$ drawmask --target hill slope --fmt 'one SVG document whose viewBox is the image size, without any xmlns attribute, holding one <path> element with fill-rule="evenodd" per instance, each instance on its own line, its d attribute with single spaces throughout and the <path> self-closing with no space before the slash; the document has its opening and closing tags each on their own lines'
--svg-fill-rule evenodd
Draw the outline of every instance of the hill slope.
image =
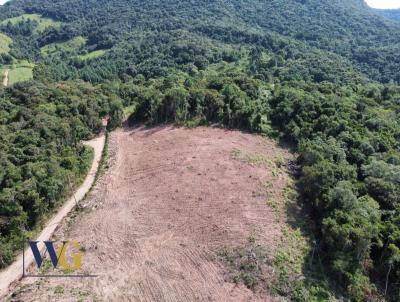
<svg viewBox="0 0 400 302">
<path fill-rule="evenodd" d="M 285 161 L 291 157 L 286 150 L 280 148 L 273 142 L 264 138 L 236 131 L 207 128 L 188 129 L 171 127 L 147 128 L 118 130 L 110 135 L 111 167 L 94 189 L 85 202 L 86 211 L 75 218 L 73 223 L 65 224 L 57 233 L 58 238 L 70 237 L 81 242 L 85 251 L 84 270 L 100 276 L 87 279 L 52 279 L 35 288 L 36 280 L 26 279 L 23 283 L 24 290 L 13 297 L 19 300 L 39 300 L 43 295 L 54 301 L 65 301 L 78 300 L 81 292 L 86 300 L 115 301 L 126 301 L 134 299 L 138 301 L 274 301 L 266 289 L 265 279 L 272 288 L 272 281 L 276 279 L 272 264 L 264 258 L 277 258 L 278 243 L 282 240 L 282 231 L 293 232 L 285 221 L 286 213 L 278 214 L 276 208 L 265 206 L 265 199 L 273 200 L 276 206 L 283 206 L 284 190 L 289 180 L 284 167 L 277 169 L 280 177 L 274 177 L 272 168 L 262 164 L 256 165 L 231 155 L 235 151 L 243 156 L 252 156 L 272 161 L 280 156 Z M 246 264 L 247 255 L 254 251 L 260 269 L 252 269 L 250 260 L 247 268 L 237 267 L 233 272 L 231 267 L 225 267 L 224 259 L 231 264 L 226 253 L 241 249 L 245 254 L 241 260 L 231 257 Z M 248 287 L 235 285 L 233 277 L 246 279 Z M 275 187 L 273 192 L 267 193 L 266 184 Z M 63 288 L 62 293 L 55 293 L 53 288 Z M 255 293 L 250 289 L 260 289 Z"/>
<path fill-rule="evenodd" d="M 248 1 L 243 0 L 229 1 L 159 1 L 116 0 L 86 1 L 75 0 L 63 1 L 59 0 L 27 1 L 15 0 L 0 10 L 0 20 L 26 13 L 43 15 L 63 24 L 62 28 L 53 27 L 40 33 L 35 28 L 35 23 L 19 23 L 19 28 L 4 25 L 7 21 L 2 22 L 4 31 L 20 38 L 20 51 L 38 58 L 37 42 L 40 47 L 53 42 L 64 42 L 75 37 L 83 36 L 88 39 L 86 48 L 89 52 L 98 49 L 111 49 L 107 57 L 120 61 L 108 66 L 106 57 L 96 63 L 89 63 L 90 68 L 79 64 L 72 58 L 66 58 L 68 62 L 60 62 L 65 70 L 59 77 L 63 78 L 76 76 L 76 70 L 81 70 L 81 76 L 100 81 L 98 77 L 111 78 L 125 72 L 130 64 L 138 64 L 139 60 L 154 60 L 142 69 L 154 69 L 154 65 L 159 65 L 151 55 L 167 49 L 170 56 L 160 58 L 162 71 L 146 70 L 150 76 L 157 75 L 165 69 L 166 59 L 171 60 L 180 55 L 175 48 L 176 39 L 191 41 L 204 40 L 192 50 L 201 55 L 206 51 L 210 54 L 205 58 L 210 62 L 216 56 L 205 42 L 209 39 L 213 39 L 213 44 L 219 43 L 257 45 L 268 48 L 275 53 L 280 52 L 284 57 L 293 56 L 293 51 L 300 51 L 302 55 L 311 60 L 316 51 L 323 51 L 322 56 L 330 56 L 336 65 L 350 64 L 371 78 L 385 83 L 391 80 L 400 81 L 400 77 L 397 71 L 400 67 L 399 50 L 400 25 L 379 16 L 361 0 L 345 1 L 341 0 L 327 1 L 308 0 L 304 1 L 292 0 L 288 1 L 278 0 L 266 1 L 262 0 Z M 28 41 L 23 37 L 32 33 L 36 38 Z M 100 72 L 96 77 L 93 69 Z M 294 43 L 295 50 L 290 49 Z"/>
<path fill-rule="evenodd" d="M 332 287 L 356 301 L 384 298 L 398 302 L 400 275 L 400 196 L 398 175 L 400 170 L 400 42 L 400 24 L 379 15 L 361 0 L 230 0 L 200 1 L 76 0 L 15 0 L 0 8 L 0 31 L 13 41 L 6 53 L 0 55 L 2 68 L 24 60 L 34 63 L 33 74 L 36 82 L 21 82 L 0 90 L 1 155 L 0 186 L 0 219 L 1 244 L 0 265 L 4 266 L 12 260 L 12 253 L 19 241 L 55 203 L 66 183 L 65 176 L 82 173 L 84 167 L 78 158 L 83 151 L 76 142 L 95 133 L 102 115 L 111 114 L 113 127 L 120 123 L 122 104 L 132 123 L 143 122 L 153 124 L 170 122 L 191 126 L 215 124 L 261 133 L 289 143 L 299 154 L 298 186 L 302 202 L 308 206 L 315 237 L 311 258 L 314 279 L 329 275 Z M 302 286 L 280 293 L 294 299 L 301 297 Z M 41 172 L 43 167 L 59 172 L 46 178 Z M 52 158 L 51 167 L 47 161 L 46 154 Z M 57 156 L 56 150 L 64 150 L 62 156 Z M 47 146 L 52 147 L 50 154 L 46 153 Z"/>
</svg>

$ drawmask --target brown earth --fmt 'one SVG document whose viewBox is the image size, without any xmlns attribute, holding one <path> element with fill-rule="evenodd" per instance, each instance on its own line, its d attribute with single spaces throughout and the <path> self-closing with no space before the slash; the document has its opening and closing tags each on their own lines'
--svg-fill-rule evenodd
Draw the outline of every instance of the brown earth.
<svg viewBox="0 0 400 302">
<path fill-rule="evenodd" d="M 84 272 L 99 275 L 95 278 L 24 279 L 14 293 L 12 301 L 247 301 L 274 301 L 266 290 L 251 291 L 244 286 L 234 284 L 218 254 L 226 247 L 245 246 L 251 237 L 272 253 L 281 235 L 281 228 L 285 218 L 267 205 L 267 199 L 282 202 L 284 189 L 289 178 L 285 172 L 272 165 L 277 158 L 290 159 L 291 155 L 273 142 L 262 137 L 239 132 L 212 128 L 185 129 L 167 126 L 148 129 L 141 128 L 117 130 L 111 134 L 109 145 L 109 168 L 86 199 L 84 211 L 66 220 L 56 233 L 55 240 L 73 240 L 81 243 L 84 254 L 83 264 Z"/>
</svg>

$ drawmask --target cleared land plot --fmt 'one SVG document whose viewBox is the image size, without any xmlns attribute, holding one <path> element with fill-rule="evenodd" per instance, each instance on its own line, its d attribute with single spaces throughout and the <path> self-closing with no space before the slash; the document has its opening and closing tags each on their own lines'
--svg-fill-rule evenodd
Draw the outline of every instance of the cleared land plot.
<svg viewBox="0 0 400 302">
<path fill-rule="evenodd" d="M 25 60 L 22 60 L 12 65 L 8 65 L 0 66 L 0 78 L 3 83 L 4 76 L 5 70 L 9 70 L 8 77 L 8 85 L 11 85 L 17 83 L 17 82 L 26 81 L 33 79 L 33 69 L 35 65 L 35 64 Z"/>
<path fill-rule="evenodd" d="M 86 39 L 83 37 L 79 36 L 72 39 L 68 41 L 60 43 L 52 43 L 41 48 L 41 51 L 42 55 L 51 55 L 63 52 L 72 52 L 77 51 L 83 46 L 86 44 Z"/>
<path fill-rule="evenodd" d="M 27 81 L 33 79 L 33 69 L 35 65 L 34 64 L 27 61 L 20 61 L 17 63 L 10 67 L 9 76 L 9 85 L 12 85 L 18 82 L 25 81 Z"/>
<path fill-rule="evenodd" d="M 10 22 L 13 26 L 19 23 L 30 21 L 34 21 L 37 22 L 37 26 L 34 30 L 35 33 L 43 32 L 46 29 L 50 27 L 59 27 L 61 24 L 61 22 L 55 21 L 49 18 L 43 17 L 41 15 L 37 14 L 24 14 L 20 16 L 7 19 L 1 22 L 2 25 L 6 25 Z"/>
<path fill-rule="evenodd" d="M 247 245 L 249 241 L 256 242 L 273 255 L 282 235 L 286 218 L 267 205 L 268 201 L 282 203 L 289 178 L 285 171 L 272 165 L 277 159 L 285 161 L 293 156 L 267 139 L 236 131 L 200 127 L 195 129 L 177 128 L 167 126 L 148 129 L 141 128 L 117 130 L 110 135 L 108 168 L 84 203 L 84 211 L 66 220 L 55 236 L 54 240 L 72 240 L 80 242 L 84 252 L 83 267 L 84 273 L 99 274 L 97 278 L 80 279 L 66 278 L 37 280 L 25 279 L 14 295 L 14 299 L 21 301 L 222 301 L 274 301 L 266 290 L 253 291 L 241 284 L 235 284 L 229 276 L 228 269 L 218 256 L 224 250 Z M 267 284 L 272 272 L 267 270 L 263 272 L 267 277 L 262 284 Z"/>
<path fill-rule="evenodd" d="M 97 51 L 90 52 L 84 55 L 79 55 L 78 58 L 79 59 L 83 61 L 88 60 L 94 59 L 105 55 L 106 54 L 106 50 L 95 50 Z"/>
<path fill-rule="evenodd" d="M 31 80 L 33 77 L 32 68 L 23 67 L 20 67 L 10 70 L 9 75 L 9 86 L 18 82 Z"/>
</svg>

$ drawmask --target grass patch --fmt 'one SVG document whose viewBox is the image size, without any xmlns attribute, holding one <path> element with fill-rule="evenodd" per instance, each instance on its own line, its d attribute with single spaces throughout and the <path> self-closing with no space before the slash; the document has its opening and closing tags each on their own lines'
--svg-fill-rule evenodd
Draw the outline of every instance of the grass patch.
<svg viewBox="0 0 400 302">
<path fill-rule="evenodd" d="M 7 53 L 10 51 L 10 46 L 12 43 L 13 42 L 11 38 L 4 34 L 0 33 L 0 54 Z"/>
<path fill-rule="evenodd" d="M 282 171 L 281 168 L 285 165 L 285 160 L 279 155 L 278 157 L 271 159 L 267 158 L 265 155 L 253 154 L 244 154 L 240 149 L 234 148 L 231 153 L 231 157 L 236 160 L 255 166 L 264 167 L 271 171 L 272 176 L 276 178 L 280 175 Z"/>
<path fill-rule="evenodd" d="M 18 67 L 9 71 L 9 85 L 12 85 L 18 82 L 25 81 L 27 81 L 33 79 L 33 75 L 32 68 L 28 67 Z"/>
<path fill-rule="evenodd" d="M 13 65 L 13 68 L 29 68 L 33 69 L 35 66 L 35 64 L 30 62 L 26 60 L 21 60 L 17 62 Z"/>
<path fill-rule="evenodd" d="M 17 82 L 26 81 L 33 79 L 33 69 L 35 65 L 35 64 L 25 60 L 21 60 L 10 66 L 3 66 L 0 71 L 1 73 L 1 78 L 3 78 L 5 69 L 9 69 L 9 81 L 8 85 L 11 85 L 17 83 Z"/>
<path fill-rule="evenodd" d="M 82 55 L 79 55 L 78 58 L 79 59 L 82 61 L 84 61 L 94 59 L 105 55 L 106 54 L 106 50 L 95 50 L 97 51 L 90 52 L 86 54 Z"/>
<path fill-rule="evenodd" d="M 123 112 L 124 116 L 124 119 L 128 119 L 130 115 L 131 116 L 134 112 L 135 113 L 138 106 L 138 104 L 136 103 L 133 104 L 124 108 Z"/>
<path fill-rule="evenodd" d="M 282 207 L 280 202 L 274 198 L 268 198 L 266 201 L 266 205 L 270 208 L 277 212 L 279 212 L 280 211 Z"/>
<path fill-rule="evenodd" d="M 108 161 L 109 159 L 109 149 L 108 151 L 109 144 L 109 140 L 110 138 L 108 130 L 105 134 L 105 136 L 106 134 L 104 147 L 102 155 L 96 175 L 94 183 L 95 184 L 101 176 L 103 176 L 109 167 Z"/>
<path fill-rule="evenodd" d="M 54 291 L 54 293 L 60 295 L 64 293 L 64 288 L 62 286 L 58 285 L 58 287 L 57 285 Z"/>
<path fill-rule="evenodd" d="M 88 301 L 88 297 L 92 296 L 90 295 L 92 294 L 88 291 L 73 288 L 73 289 L 70 290 L 70 295 L 76 299 L 74 301 L 80 302 L 79 301 L 83 302 L 84 301 Z M 94 299 L 90 300 L 93 301 L 97 301 Z"/>
<path fill-rule="evenodd" d="M 80 50 L 82 46 L 86 45 L 87 39 L 81 36 L 78 36 L 68 41 L 59 43 L 52 43 L 45 46 L 40 49 L 43 56 L 48 56 L 63 53 L 72 53 Z"/>
<path fill-rule="evenodd" d="M 285 201 L 283 205 L 279 210 L 282 214 L 285 210 L 288 217 L 288 223 L 281 228 L 283 233 L 274 256 L 273 265 L 274 276 L 271 291 L 273 294 L 285 297 L 292 301 L 300 301 L 304 302 L 313 301 L 337 301 L 335 294 L 331 287 L 320 263 L 317 261 L 315 240 L 313 240 L 311 228 L 312 223 L 302 209 L 298 204 L 299 195 L 295 188 L 295 184 L 291 181 L 284 190 L 283 194 Z"/>
<path fill-rule="evenodd" d="M 35 22 L 36 26 L 34 30 L 34 33 L 38 33 L 42 32 L 48 28 L 51 27 L 56 27 L 54 28 L 60 27 L 61 23 L 62 22 L 54 21 L 53 19 L 44 17 L 38 14 L 23 14 L 23 15 L 16 17 L 10 18 L 5 20 L 0 23 L 2 25 L 6 25 L 10 23 L 12 25 L 16 25 L 20 23 L 29 22 Z"/>
<path fill-rule="evenodd" d="M 271 292 L 276 295 L 282 296 L 287 298 L 291 301 L 300 301 L 304 302 L 313 301 L 338 301 L 332 291 L 326 278 L 323 274 L 317 272 L 310 261 L 309 256 L 313 249 L 313 246 L 304 235 L 301 230 L 289 227 L 283 227 L 283 233 L 284 233 L 275 256 L 273 264 L 275 274 L 271 288 Z"/>
<path fill-rule="evenodd" d="M 49 273 L 53 268 L 53 265 L 50 259 L 46 258 L 44 258 L 41 266 L 39 270 L 39 275 L 45 275 Z"/>
</svg>

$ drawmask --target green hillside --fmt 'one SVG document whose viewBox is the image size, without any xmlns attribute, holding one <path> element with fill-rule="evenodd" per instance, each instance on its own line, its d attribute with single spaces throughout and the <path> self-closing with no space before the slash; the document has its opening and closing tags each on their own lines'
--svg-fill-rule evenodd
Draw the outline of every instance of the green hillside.
<svg viewBox="0 0 400 302">
<path fill-rule="evenodd" d="M 14 83 L 26 81 L 33 79 L 33 72 L 34 64 L 30 63 L 26 61 L 21 61 L 15 63 L 10 66 L 9 67 L 10 71 L 9 72 L 9 85 L 16 84 Z"/>
<path fill-rule="evenodd" d="M 0 34 L 0 54 L 8 53 L 10 49 L 10 44 L 12 43 L 12 39 L 11 39 L 7 36 L 1 33 Z"/>
<path fill-rule="evenodd" d="M 400 301 L 400 24 L 381 15 L 360 0 L 262 0 L 198 1 L 156 0 L 14 0 L 0 9 L 0 31 L 13 40 L 9 53 L 17 60 L 27 60 L 36 64 L 31 73 L 36 82 L 20 82 L 0 92 L 0 145 L 2 149 L 0 164 L 0 266 L 8 265 L 21 237 L 33 228 L 43 215 L 53 207 L 68 174 L 79 175 L 85 168 L 78 155 L 83 153 L 76 142 L 97 132 L 99 119 L 107 113 L 114 117 L 113 126 L 119 125 L 123 106 L 130 115 L 129 122 L 155 124 L 168 122 L 191 126 L 217 124 L 223 127 L 241 129 L 273 137 L 294 149 L 298 155 L 295 172 L 301 204 L 313 222 L 308 228 L 313 238 L 309 263 L 303 265 L 305 280 L 293 280 L 282 271 L 281 287 L 275 288 L 275 294 L 294 301 L 322 301 L 331 294 L 342 300 L 363 301 Z M 57 171 L 47 179 L 42 171 L 46 168 L 44 147 L 52 145 L 50 155 Z M 62 120 L 63 130 L 45 126 L 48 120 L 55 126 Z M 69 128 L 74 130 L 68 140 L 63 139 Z M 55 154 L 57 148 L 64 151 L 61 156 Z"/>
<path fill-rule="evenodd" d="M 59 55 L 63 53 L 73 53 L 77 51 L 81 48 L 86 44 L 86 39 L 82 37 L 76 37 L 72 39 L 65 42 L 54 43 L 48 44 L 42 47 L 41 48 L 41 52 L 43 56 L 55 55 Z"/>
<path fill-rule="evenodd" d="M 53 20 L 49 18 L 45 18 L 38 14 L 23 14 L 23 15 L 6 19 L 1 22 L 1 25 L 7 27 L 16 27 L 23 26 L 26 24 L 32 25 L 34 28 L 33 33 L 39 33 L 45 31 L 46 29 L 59 27 L 60 26 L 60 22 L 56 22 Z"/>
<path fill-rule="evenodd" d="M 137 64 L 134 58 L 128 56 L 136 50 L 127 41 L 134 41 L 146 47 L 152 43 L 152 39 L 157 39 L 156 44 L 147 49 L 141 49 L 143 56 L 159 47 L 167 47 L 174 35 L 180 35 L 179 31 L 192 37 L 198 35 L 205 39 L 210 38 L 214 43 L 223 42 L 270 48 L 275 53 L 280 50 L 283 57 L 290 56 L 288 45 L 297 44 L 295 48 L 301 50 L 299 55 L 312 57 L 316 50 L 324 52 L 323 56 L 329 56 L 328 51 L 340 56 L 333 59 L 343 64 L 349 61 L 356 68 L 371 78 L 382 82 L 399 81 L 399 62 L 396 58 L 399 51 L 399 31 L 400 25 L 378 16 L 360 0 L 346 1 L 319 1 L 315 0 L 301 1 L 292 0 L 288 1 L 277 0 L 267 1 L 256 0 L 251 2 L 240 0 L 228 2 L 192 1 L 162 1 L 154 0 L 145 2 L 121 0 L 109 1 L 87 1 L 83 5 L 80 0 L 60 1 L 44 0 L 38 6 L 35 1 L 15 1 L 4 10 L 2 19 L 7 20 L 6 16 L 13 15 L 22 10 L 44 15 L 63 22 L 61 28 L 46 32 L 36 39 L 41 46 L 79 36 L 88 37 L 87 50 L 106 49 L 114 48 L 115 55 L 122 65 Z M 82 76 L 88 72 L 72 62 L 64 62 L 71 71 L 78 67 L 82 72 Z M 169 33 L 169 40 L 161 38 Z M 110 79 L 114 74 L 103 75 Z M 98 68 L 96 63 L 91 63 L 93 68 Z M 33 41 L 25 42 L 33 45 Z M 21 27 L 27 24 L 19 23 Z M 116 66 L 110 68 L 122 68 Z"/>
</svg>

